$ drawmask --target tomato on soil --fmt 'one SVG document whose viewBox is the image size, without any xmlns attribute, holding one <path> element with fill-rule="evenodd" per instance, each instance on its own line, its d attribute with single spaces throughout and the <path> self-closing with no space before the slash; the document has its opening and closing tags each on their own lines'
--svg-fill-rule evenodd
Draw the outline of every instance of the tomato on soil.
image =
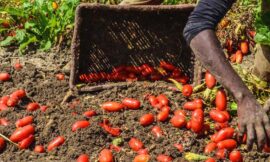
<svg viewBox="0 0 270 162">
<path fill-rule="evenodd" d="M 47 151 L 51 151 L 59 146 L 60 146 L 65 142 L 65 138 L 63 136 L 59 136 L 55 138 L 48 144 Z"/>
<path fill-rule="evenodd" d="M 126 99 L 122 100 L 122 104 L 126 106 L 127 108 L 132 109 L 136 109 L 140 108 L 141 103 L 139 102 L 141 101 L 131 98 L 124 98 Z"/>
<path fill-rule="evenodd" d="M 34 134 L 35 130 L 33 126 L 31 125 L 27 125 L 23 127 L 16 130 L 14 131 L 16 132 L 13 132 L 10 138 L 11 141 L 15 142 L 19 142 L 28 137 L 32 134 Z"/>
<path fill-rule="evenodd" d="M 89 162 L 89 158 L 87 154 L 82 154 L 77 158 L 77 162 Z"/>
<path fill-rule="evenodd" d="M 229 154 L 229 158 L 231 162 L 243 162 L 243 158 L 240 151 L 235 150 L 233 151 Z"/>
<path fill-rule="evenodd" d="M 0 152 L 3 151 L 3 150 L 6 146 L 5 140 L 1 137 L 0 138 Z"/>
<path fill-rule="evenodd" d="M 143 126 L 147 126 L 153 123 L 155 119 L 153 114 L 149 113 L 150 114 L 146 114 L 141 117 L 140 118 L 139 120 L 141 125 Z"/>
<path fill-rule="evenodd" d="M 163 131 L 162 131 L 161 127 L 157 126 L 153 126 L 155 127 L 152 127 L 151 131 L 154 136 L 158 138 L 162 136 L 163 135 Z"/>
<path fill-rule="evenodd" d="M 214 76 L 208 71 L 206 71 L 205 76 L 205 81 L 206 85 L 209 89 L 213 89 L 211 88 L 215 87 L 216 83 L 216 80 Z"/>
<path fill-rule="evenodd" d="M 134 162 L 149 162 L 150 158 L 151 157 L 147 154 L 140 154 L 136 156 L 135 157 L 133 161 Z"/>
<path fill-rule="evenodd" d="M 137 151 L 138 151 L 144 147 L 143 143 L 138 139 L 136 138 L 131 138 L 129 142 L 129 145 L 132 150 Z"/>
<path fill-rule="evenodd" d="M 29 103 L 26 108 L 28 111 L 34 111 L 40 108 L 40 105 L 38 103 L 34 102 L 33 103 Z"/>
<path fill-rule="evenodd" d="M 31 135 L 28 135 L 30 136 L 24 139 L 18 143 L 20 149 L 27 149 L 34 141 L 34 137 L 31 133 Z"/>
<path fill-rule="evenodd" d="M 216 94 L 215 102 L 217 110 L 222 111 L 226 110 L 227 104 L 227 98 L 226 94 L 224 90 L 219 90 Z"/>
<path fill-rule="evenodd" d="M 193 91 L 193 89 L 191 85 L 187 84 L 183 86 L 182 90 L 182 94 L 187 97 L 191 96 L 191 95 Z"/>
<path fill-rule="evenodd" d="M 172 162 L 173 159 L 171 159 L 173 158 L 167 155 L 161 154 L 157 156 L 157 161 L 160 162 Z"/>
<path fill-rule="evenodd" d="M 98 158 L 99 162 L 113 162 L 114 160 L 113 161 L 113 156 L 112 152 L 108 149 L 103 149 L 100 153 Z"/>
<path fill-rule="evenodd" d="M 23 118 L 16 121 L 15 125 L 17 126 L 15 127 L 23 127 L 27 125 L 32 124 L 33 120 L 33 116 L 27 116 Z"/>
<path fill-rule="evenodd" d="M 8 73 L 2 72 L 4 73 L 0 73 L 0 81 L 5 82 L 3 81 L 8 81 L 10 79 L 10 75 Z"/>
<path fill-rule="evenodd" d="M 108 101 L 110 102 L 106 102 L 101 105 L 101 107 L 105 110 L 109 112 L 114 112 L 122 110 L 124 107 L 125 109 L 125 105 L 121 103 L 115 102 L 114 102 Z"/>
<path fill-rule="evenodd" d="M 74 132 L 78 129 L 85 128 L 89 126 L 91 124 L 86 120 L 83 120 L 75 122 L 72 126 L 72 131 Z"/>
<path fill-rule="evenodd" d="M 34 149 L 34 152 L 39 153 L 44 153 L 45 151 L 44 146 L 40 145 L 36 145 Z"/>
</svg>

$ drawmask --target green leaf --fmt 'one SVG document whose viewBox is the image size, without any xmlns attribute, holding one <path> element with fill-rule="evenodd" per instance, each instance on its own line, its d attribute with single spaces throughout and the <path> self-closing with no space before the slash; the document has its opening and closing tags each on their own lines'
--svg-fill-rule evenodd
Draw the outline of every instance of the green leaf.
<svg viewBox="0 0 270 162">
<path fill-rule="evenodd" d="M 51 48 L 52 44 L 50 40 L 48 41 L 44 44 L 41 45 L 41 50 L 45 51 Z"/>
<path fill-rule="evenodd" d="M 236 102 L 231 102 L 230 105 L 230 109 L 233 111 L 237 111 L 237 107 L 238 107 Z"/>
<path fill-rule="evenodd" d="M 115 138 L 112 142 L 113 145 L 118 146 L 122 144 L 124 143 L 122 142 L 124 142 L 122 138 L 118 137 L 120 138 Z"/>
<path fill-rule="evenodd" d="M 38 39 L 34 36 L 30 38 L 24 42 L 20 44 L 19 49 L 20 52 L 22 52 L 26 47 L 32 43 L 36 42 L 37 40 Z"/>
<path fill-rule="evenodd" d="M 29 29 L 33 28 L 36 24 L 33 22 L 31 22 L 27 21 L 24 25 L 25 30 L 26 29 Z"/>
<path fill-rule="evenodd" d="M 20 43 L 24 40 L 26 35 L 26 31 L 23 29 L 21 30 L 16 30 L 16 36 L 15 36 L 17 41 L 19 42 L 17 43 Z"/>
<path fill-rule="evenodd" d="M 6 39 L 0 42 L 0 46 L 9 46 L 15 39 L 15 37 L 8 36 Z"/>
<path fill-rule="evenodd" d="M 173 84 L 174 82 L 174 84 L 177 88 L 178 89 L 181 91 L 182 91 L 183 86 L 181 85 L 182 84 L 177 81 L 171 78 L 167 79 L 172 82 Z"/>
<path fill-rule="evenodd" d="M 188 152 L 186 153 L 185 154 L 185 159 L 189 161 L 202 161 L 207 159 L 210 157 L 202 155 L 189 152 Z"/>
</svg>

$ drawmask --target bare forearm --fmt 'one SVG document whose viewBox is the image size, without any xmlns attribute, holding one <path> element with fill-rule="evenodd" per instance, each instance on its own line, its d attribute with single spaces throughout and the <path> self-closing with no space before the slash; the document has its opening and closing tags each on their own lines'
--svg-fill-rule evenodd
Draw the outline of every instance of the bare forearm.
<svg viewBox="0 0 270 162">
<path fill-rule="evenodd" d="M 190 45 L 194 53 L 205 67 L 210 71 L 223 86 L 231 92 L 237 101 L 241 100 L 244 97 L 252 95 L 239 76 L 234 70 L 230 64 L 226 59 L 222 49 L 218 40 L 213 30 L 204 30 L 194 37 L 191 42 Z"/>
</svg>

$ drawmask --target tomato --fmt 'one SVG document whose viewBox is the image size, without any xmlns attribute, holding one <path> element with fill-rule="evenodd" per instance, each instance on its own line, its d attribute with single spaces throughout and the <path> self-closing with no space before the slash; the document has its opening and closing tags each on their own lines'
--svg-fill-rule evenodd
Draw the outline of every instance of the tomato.
<svg viewBox="0 0 270 162">
<path fill-rule="evenodd" d="M 222 141 L 221 141 L 217 143 L 217 147 L 220 149 L 223 149 L 232 150 L 237 147 L 237 142 L 235 140 L 231 139 L 227 139 Z"/>
<path fill-rule="evenodd" d="M 215 102 L 217 110 L 222 111 L 226 110 L 227 104 L 227 98 L 226 94 L 224 90 L 219 90 L 216 94 Z"/>
<path fill-rule="evenodd" d="M 85 128 L 89 126 L 91 124 L 86 120 L 82 120 L 80 121 L 76 121 L 72 126 L 72 131 L 74 132 L 78 129 Z"/>
<path fill-rule="evenodd" d="M 174 110 L 174 115 L 177 116 L 184 116 L 185 117 L 186 116 L 186 112 L 183 110 L 176 110 L 175 112 Z"/>
<path fill-rule="evenodd" d="M 214 127 L 216 128 L 214 129 L 218 131 L 224 128 L 230 127 L 229 126 L 228 122 L 223 122 L 225 123 L 215 123 Z"/>
<path fill-rule="evenodd" d="M 227 128 L 222 129 L 218 132 L 217 132 L 215 137 L 213 141 L 217 143 L 226 139 L 229 139 L 233 137 L 234 133 L 234 128 L 229 127 Z"/>
<path fill-rule="evenodd" d="M 202 109 L 202 105 L 203 107 L 202 103 L 198 102 L 197 102 L 191 101 L 193 102 L 186 102 L 183 106 L 184 109 L 192 111 L 196 109 Z"/>
<path fill-rule="evenodd" d="M 157 161 L 160 162 L 172 162 L 173 159 L 171 159 L 173 158 L 167 155 L 161 154 L 157 156 Z"/>
<path fill-rule="evenodd" d="M 207 154 L 208 154 L 215 150 L 217 146 L 217 144 L 213 142 L 209 142 L 211 143 L 208 143 L 204 149 L 204 153 Z"/>
<path fill-rule="evenodd" d="M 170 121 L 170 122 L 173 126 L 177 128 L 181 128 L 185 126 L 186 125 L 186 121 L 185 116 L 176 115 L 172 117 Z"/>
<path fill-rule="evenodd" d="M 176 67 L 170 63 L 164 61 L 160 61 L 160 67 L 162 67 L 164 69 L 169 71 L 173 71 Z"/>
<path fill-rule="evenodd" d="M 177 69 L 174 69 L 171 75 L 172 78 L 180 77 L 182 73 L 181 70 L 176 68 Z"/>
<path fill-rule="evenodd" d="M 122 110 L 124 107 L 125 109 L 125 105 L 121 103 L 116 102 L 112 102 L 108 101 L 110 102 L 106 102 L 101 105 L 101 107 L 105 110 L 109 112 L 114 112 Z"/>
<path fill-rule="evenodd" d="M 10 27 L 10 23 L 9 20 L 4 20 L 1 25 L 5 28 L 9 28 Z"/>
<path fill-rule="evenodd" d="M 162 77 L 159 73 L 155 72 L 156 73 L 152 73 L 150 76 L 150 80 L 154 81 L 161 80 Z"/>
<path fill-rule="evenodd" d="M 239 50 L 235 53 L 236 63 L 241 63 L 243 59 L 243 55 L 241 51 Z"/>
<path fill-rule="evenodd" d="M 147 149 L 139 149 L 141 150 L 137 151 L 137 154 L 147 154 L 148 156 L 149 153 Z"/>
<path fill-rule="evenodd" d="M 8 73 L 4 72 L 2 73 L 0 73 L 0 81 L 5 82 L 3 81 L 8 81 L 10 79 L 10 75 Z"/>
<path fill-rule="evenodd" d="M 179 152 L 183 152 L 184 148 L 183 150 L 183 145 L 181 144 L 174 144 L 173 146 L 177 148 Z"/>
<path fill-rule="evenodd" d="M 19 100 L 18 98 L 14 96 L 15 97 L 10 97 L 7 102 L 7 106 L 12 107 L 16 106 L 18 104 Z"/>
<path fill-rule="evenodd" d="M 52 7 L 54 10 L 58 9 L 58 4 L 56 2 L 52 2 Z"/>
<path fill-rule="evenodd" d="M 214 76 L 208 71 L 206 71 L 205 76 L 205 81 L 206 85 L 209 89 L 213 89 L 211 88 L 215 87 L 216 83 L 216 80 Z"/>
<path fill-rule="evenodd" d="M 192 112 L 191 123 L 191 130 L 196 133 L 198 133 L 202 130 L 204 121 L 204 115 L 203 110 L 199 109 L 197 109 Z"/>
<path fill-rule="evenodd" d="M 129 142 L 129 145 L 132 150 L 137 151 L 138 151 L 144 147 L 143 143 L 138 139 L 136 138 L 131 138 Z"/>
<path fill-rule="evenodd" d="M 115 152 L 119 152 L 123 149 L 119 146 L 111 144 L 110 146 L 110 150 L 117 151 Z"/>
<path fill-rule="evenodd" d="M 9 124 L 8 120 L 5 118 L 0 118 L 0 125 L 4 126 L 8 126 Z"/>
<path fill-rule="evenodd" d="M 141 105 L 139 100 L 138 100 L 131 98 L 126 98 L 122 101 L 122 105 L 123 103 L 127 108 L 132 109 L 136 109 L 140 108 L 140 104 Z"/>
<path fill-rule="evenodd" d="M 89 118 L 96 115 L 96 111 L 92 110 L 91 110 L 84 112 L 83 115 L 88 118 Z"/>
<path fill-rule="evenodd" d="M 27 125 L 32 124 L 33 120 L 33 116 L 27 116 L 23 118 L 16 121 L 15 125 L 17 126 L 15 127 L 23 127 Z"/>
<path fill-rule="evenodd" d="M 45 151 L 44 146 L 40 145 L 36 145 L 34 149 L 34 152 L 39 153 L 44 153 Z"/>
<path fill-rule="evenodd" d="M 222 123 L 227 122 L 229 120 L 225 114 L 221 111 L 217 110 L 211 110 L 209 113 L 211 119 L 212 119 L 217 122 Z"/>
<path fill-rule="evenodd" d="M 147 154 L 140 154 L 138 155 L 134 158 L 133 162 L 149 162 L 150 158 L 151 157 Z"/>
<path fill-rule="evenodd" d="M 121 133 L 121 129 L 119 128 L 114 128 L 108 125 L 108 123 L 104 122 L 99 124 L 106 132 L 107 132 L 113 136 L 119 136 Z"/>
<path fill-rule="evenodd" d="M 163 122 L 167 120 L 169 116 L 169 114 L 170 108 L 168 106 L 164 106 L 166 107 L 163 107 L 161 111 L 159 112 L 157 116 L 157 120 Z"/>
<path fill-rule="evenodd" d="M 218 149 L 215 154 L 217 158 L 221 159 L 225 159 L 227 152 L 225 149 Z"/>
<path fill-rule="evenodd" d="M 189 78 L 186 76 L 179 76 L 181 77 L 176 77 L 173 79 L 183 84 L 186 84 L 188 82 Z"/>
<path fill-rule="evenodd" d="M 151 131 L 154 136 L 158 138 L 162 136 L 163 136 L 163 132 L 161 128 L 159 126 L 156 126 L 152 127 Z"/>
<path fill-rule="evenodd" d="M 4 104 L 0 104 L 0 111 L 8 110 L 8 106 Z"/>
<path fill-rule="evenodd" d="M 40 108 L 40 105 L 38 103 L 34 102 L 33 103 L 29 103 L 26 108 L 28 111 L 34 111 Z"/>
<path fill-rule="evenodd" d="M 99 162 L 113 162 L 114 160 L 113 161 L 113 156 L 112 152 L 108 149 L 103 149 L 100 153 L 98 158 Z"/>
<path fill-rule="evenodd" d="M 25 90 L 19 89 L 21 90 L 18 90 L 14 92 L 10 95 L 10 96 L 12 99 L 14 95 L 15 96 L 20 99 L 25 97 L 26 95 L 26 94 Z"/>
<path fill-rule="evenodd" d="M 191 129 L 191 121 L 188 121 L 186 125 L 187 130 L 188 129 Z"/>
<path fill-rule="evenodd" d="M 153 123 L 154 121 L 154 115 L 150 113 L 148 114 L 146 114 L 141 117 L 140 118 L 140 124 L 143 126 L 147 126 Z"/>
<path fill-rule="evenodd" d="M 222 112 L 226 117 L 229 121 L 230 118 L 230 115 L 228 111 L 222 111 Z"/>
<path fill-rule="evenodd" d="M 57 80 L 64 80 L 65 79 L 65 75 L 61 73 L 57 74 L 55 76 Z"/>
<path fill-rule="evenodd" d="M 163 106 L 167 106 L 169 104 L 169 100 L 168 99 L 164 94 L 161 94 L 156 97 L 156 98 L 160 104 L 161 103 Z"/>
<path fill-rule="evenodd" d="M 3 96 L 0 100 L 0 104 L 7 105 L 7 101 L 9 100 L 10 96 Z"/>
<path fill-rule="evenodd" d="M 230 61 L 233 63 L 237 62 L 236 61 L 236 55 L 234 54 L 233 53 L 230 57 Z"/>
<path fill-rule="evenodd" d="M 155 107 L 155 104 L 156 106 L 159 102 L 155 96 L 149 96 L 148 99 L 151 105 L 151 106 Z"/>
<path fill-rule="evenodd" d="M 270 146 L 267 145 L 269 144 L 265 144 L 263 150 L 264 152 L 269 153 L 270 153 Z"/>
<path fill-rule="evenodd" d="M 82 154 L 77 158 L 77 162 L 89 162 L 89 159 L 88 155 L 84 154 Z"/>
<path fill-rule="evenodd" d="M 231 162 L 243 162 L 243 158 L 240 151 L 235 150 L 233 151 L 229 154 L 229 158 Z"/>
<path fill-rule="evenodd" d="M 14 69 L 18 71 L 22 69 L 24 67 L 18 62 L 14 64 Z"/>
<path fill-rule="evenodd" d="M 183 86 L 182 90 L 182 94 L 187 97 L 191 96 L 191 95 L 193 91 L 193 89 L 191 85 L 187 84 Z"/>
<path fill-rule="evenodd" d="M 32 134 L 34 134 L 35 130 L 33 126 L 31 125 L 27 125 L 23 127 L 16 130 L 15 131 L 12 135 L 11 134 L 10 140 L 14 142 L 19 142 L 28 137 Z"/>
<path fill-rule="evenodd" d="M 47 151 L 51 151 L 59 146 L 60 146 L 65 142 L 65 138 L 63 136 L 59 136 L 55 138 L 48 144 L 47 149 Z"/>
<path fill-rule="evenodd" d="M 247 54 L 249 51 L 249 45 L 247 41 L 244 41 L 240 43 L 240 47 L 241 51 L 243 54 Z"/>
<path fill-rule="evenodd" d="M 40 106 L 40 110 L 43 112 L 45 112 L 47 110 L 48 106 Z"/>
<path fill-rule="evenodd" d="M 30 136 L 24 139 L 20 142 L 18 144 L 20 149 L 27 149 L 34 141 L 34 136 L 31 134 Z"/>
<path fill-rule="evenodd" d="M 5 140 L 1 137 L 0 138 L 0 153 L 6 146 Z"/>
<path fill-rule="evenodd" d="M 209 158 L 204 162 L 216 162 L 214 158 Z"/>
</svg>

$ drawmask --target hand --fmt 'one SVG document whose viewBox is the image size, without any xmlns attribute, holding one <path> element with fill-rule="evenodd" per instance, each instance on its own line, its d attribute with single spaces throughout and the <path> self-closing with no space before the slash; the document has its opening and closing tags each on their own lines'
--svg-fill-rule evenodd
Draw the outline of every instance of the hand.
<svg viewBox="0 0 270 162">
<path fill-rule="evenodd" d="M 267 114 L 270 113 L 270 97 L 265 103 L 263 108 L 266 112 Z"/>
<path fill-rule="evenodd" d="M 238 114 L 239 126 L 240 132 L 239 137 L 241 140 L 243 136 L 246 131 L 247 131 L 247 147 L 249 150 L 252 149 L 253 143 L 256 142 L 258 149 L 261 150 L 266 143 L 268 138 L 269 140 L 270 138 L 270 122 L 266 112 L 260 105 L 253 96 L 244 97 L 244 98 L 238 102 Z M 266 105 L 265 105 L 269 110 L 270 104 L 270 100 L 268 100 Z"/>
</svg>

